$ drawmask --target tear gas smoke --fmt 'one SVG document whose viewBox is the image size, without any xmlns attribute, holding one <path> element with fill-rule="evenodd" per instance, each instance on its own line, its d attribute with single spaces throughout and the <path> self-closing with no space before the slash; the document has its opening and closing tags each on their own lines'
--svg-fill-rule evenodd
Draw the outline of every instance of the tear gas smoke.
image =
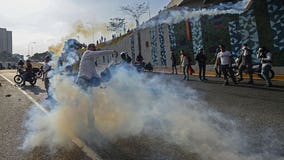
<svg viewBox="0 0 284 160">
<path fill-rule="evenodd" d="M 50 114 L 46 115 L 40 114 L 34 110 L 30 111 L 29 119 L 26 123 L 28 133 L 23 148 L 26 149 L 31 149 L 37 146 L 46 145 L 53 149 L 55 146 L 66 147 L 70 147 L 70 140 L 68 135 L 75 135 L 87 141 L 100 141 L 102 137 L 94 134 L 89 135 L 93 129 L 89 127 L 91 121 L 104 138 L 110 141 L 114 141 L 120 138 L 126 138 L 134 135 L 145 134 L 149 136 L 158 136 L 163 138 L 170 143 L 179 145 L 187 150 L 200 155 L 202 159 L 234 160 L 263 159 L 268 158 L 261 155 L 251 155 L 251 153 L 247 153 L 245 138 L 236 129 L 234 121 L 226 119 L 219 113 L 210 110 L 207 104 L 198 98 L 198 92 L 190 88 L 184 86 L 178 82 L 164 82 L 161 77 L 147 77 L 143 74 L 121 68 L 113 77 L 105 89 L 97 88 L 93 88 L 86 92 L 79 89 L 74 83 L 72 78 L 61 75 L 56 75 L 52 80 L 53 95 L 56 101 L 51 108 Z"/>
<path fill-rule="evenodd" d="M 90 25 L 92 24 L 86 25 L 81 22 L 82 21 L 77 21 L 73 26 L 73 28 L 71 32 L 66 36 L 61 39 L 57 44 L 50 45 L 48 48 L 48 50 L 53 52 L 56 55 L 54 56 L 58 56 L 61 52 L 63 48 L 64 44 L 65 41 L 72 38 L 79 36 L 81 36 L 84 38 L 90 38 L 98 31 L 102 33 L 103 34 L 108 34 L 105 24 L 96 23 L 95 25 Z"/>
<path fill-rule="evenodd" d="M 190 151 L 198 154 L 203 159 L 226 160 L 250 160 L 277 159 L 278 157 L 270 153 L 261 154 L 251 153 L 247 146 L 246 138 L 236 128 L 234 121 L 226 119 L 221 114 L 211 110 L 209 106 L 205 102 L 198 98 L 198 92 L 188 87 L 179 82 L 166 82 L 160 77 L 147 77 L 134 71 L 125 69 L 120 69 L 112 78 L 105 89 L 97 88 L 93 88 L 86 92 L 81 90 L 74 82 L 74 78 L 63 75 L 54 75 L 51 81 L 51 91 L 55 100 L 49 102 L 50 113 L 44 116 L 38 109 L 32 109 L 29 114 L 25 126 L 27 129 L 27 135 L 23 145 L 23 149 L 32 149 L 35 147 L 45 145 L 51 148 L 57 146 L 70 148 L 70 135 L 75 135 L 87 141 L 100 141 L 102 134 L 105 139 L 110 141 L 114 141 L 120 138 L 126 138 L 134 135 L 145 134 L 151 136 L 158 136 L 173 144 L 177 144 Z M 175 15 L 177 11 L 167 13 L 158 23 L 172 23 L 189 16 L 193 16 L 191 12 L 181 10 L 178 17 Z M 195 12 L 194 16 L 205 13 L 209 14 L 208 10 L 200 10 Z M 237 13 L 239 8 L 233 7 L 236 11 L 228 10 L 225 12 L 232 13 Z M 226 13 L 211 9 L 209 13 Z M 92 125 L 101 135 L 94 134 Z M 175 17 L 176 21 L 169 17 Z M 241 1 L 238 5 L 245 2 Z"/>
<path fill-rule="evenodd" d="M 213 15 L 230 14 L 240 14 L 244 12 L 245 10 L 245 6 L 248 4 L 249 0 L 243 0 L 236 3 L 228 2 L 230 3 L 224 3 L 206 8 L 194 8 L 182 7 L 165 10 L 161 11 L 158 16 L 157 16 L 146 22 L 141 25 L 140 28 L 148 28 L 156 26 L 160 24 L 176 24 L 182 21 L 183 21 L 194 18 L 198 18 L 204 15 L 210 15 L 215 16 Z"/>
</svg>

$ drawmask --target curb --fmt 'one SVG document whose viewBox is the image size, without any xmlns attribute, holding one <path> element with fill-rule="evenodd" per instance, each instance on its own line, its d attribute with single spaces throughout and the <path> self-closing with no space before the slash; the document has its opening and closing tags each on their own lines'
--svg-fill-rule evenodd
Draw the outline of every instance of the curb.
<svg viewBox="0 0 284 160">
<path fill-rule="evenodd" d="M 172 69 L 170 68 L 154 68 L 153 72 L 156 72 L 169 73 L 169 74 L 172 73 Z M 282 74 L 275 74 L 274 78 L 271 80 L 284 81 L 284 75 Z M 206 71 L 205 75 L 207 76 L 211 76 L 212 77 L 216 75 L 215 72 L 216 71 Z M 253 74 L 253 79 L 261 79 L 257 74 Z M 198 77 L 199 70 L 196 70 L 195 68 L 195 73 L 193 73 L 193 75 L 197 75 Z M 243 78 L 247 78 L 249 77 L 248 74 L 243 74 Z M 183 74 L 183 73 L 180 69 L 179 67 L 178 69 L 178 74 Z"/>
</svg>

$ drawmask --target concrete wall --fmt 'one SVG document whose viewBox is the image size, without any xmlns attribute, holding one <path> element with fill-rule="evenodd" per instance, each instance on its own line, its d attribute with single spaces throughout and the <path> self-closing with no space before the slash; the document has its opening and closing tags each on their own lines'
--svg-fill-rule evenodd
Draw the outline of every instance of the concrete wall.
<svg viewBox="0 0 284 160">
<path fill-rule="evenodd" d="M 148 63 L 149 62 L 153 64 L 154 66 L 159 67 L 170 67 L 171 65 L 170 53 L 171 44 L 169 36 L 169 29 L 168 25 L 164 24 L 158 26 L 154 28 L 148 28 L 140 30 L 139 29 L 141 40 L 141 53 L 144 59 L 144 62 Z M 138 39 L 138 30 L 135 30 L 129 35 L 124 38 L 118 42 L 114 44 L 108 46 L 102 49 L 111 49 L 115 50 L 119 52 L 126 51 L 131 57 L 133 61 L 134 62 L 139 52 Z"/>
</svg>

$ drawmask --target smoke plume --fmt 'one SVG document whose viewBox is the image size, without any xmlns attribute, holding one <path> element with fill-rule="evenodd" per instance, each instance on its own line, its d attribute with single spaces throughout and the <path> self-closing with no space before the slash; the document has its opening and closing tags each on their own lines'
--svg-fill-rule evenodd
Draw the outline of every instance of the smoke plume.
<svg viewBox="0 0 284 160">
<path fill-rule="evenodd" d="M 236 3 L 229 2 L 227 3 L 222 3 L 218 5 L 207 7 L 209 8 L 194 8 L 182 7 L 165 10 L 161 11 L 158 16 L 154 17 L 140 26 L 140 28 L 150 28 L 156 26 L 160 24 L 176 24 L 182 21 L 183 21 L 194 18 L 198 18 L 204 15 L 210 15 L 215 16 L 213 15 L 230 14 L 240 14 L 244 12 L 245 10 L 246 5 L 248 4 L 249 0 L 243 0 Z"/>
<path fill-rule="evenodd" d="M 51 111 L 48 115 L 39 114 L 36 110 L 31 110 L 26 126 L 28 130 L 28 134 L 23 147 L 25 149 L 30 149 L 38 146 L 45 145 L 51 148 L 57 146 L 70 148 L 70 135 L 75 135 L 87 141 L 99 141 L 103 138 L 109 141 L 114 141 L 120 138 L 125 138 L 141 134 L 145 134 L 149 136 L 158 136 L 163 138 L 170 143 L 181 146 L 187 150 L 198 154 L 202 159 L 231 160 L 265 159 L 272 156 L 269 154 L 266 156 L 255 154 L 247 153 L 246 142 L 244 136 L 237 130 L 234 121 L 225 118 L 219 113 L 210 109 L 209 105 L 199 99 L 198 92 L 178 82 L 166 82 L 160 77 L 149 77 L 131 70 L 121 69 L 115 74 L 110 82 L 106 84 L 106 88 L 92 88 L 86 92 L 81 90 L 74 82 L 73 78 L 62 75 L 56 75 L 52 80 L 53 96 L 56 100 L 48 104 Z M 93 134 L 94 130 L 98 131 L 100 136 Z"/>
</svg>

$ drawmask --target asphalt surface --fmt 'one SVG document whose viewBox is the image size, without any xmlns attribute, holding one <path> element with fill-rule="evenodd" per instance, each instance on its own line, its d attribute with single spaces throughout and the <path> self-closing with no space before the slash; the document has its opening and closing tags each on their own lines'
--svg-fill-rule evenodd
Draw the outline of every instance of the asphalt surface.
<svg viewBox="0 0 284 160">
<path fill-rule="evenodd" d="M 73 145 L 72 149 L 53 148 L 53 151 L 47 146 L 43 146 L 37 147 L 31 151 L 26 151 L 21 149 L 26 131 L 23 125 L 27 117 L 27 114 L 33 104 L 16 86 L 11 84 L 0 76 L 0 115 L 1 119 L 0 124 L 0 133 L 1 137 L 0 144 L 0 160 L 74 160 L 90 160 L 76 145 Z M 36 86 L 32 87 L 27 83 L 26 87 L 21 88 L 25 91 L 31 96 L 38 102 L 40 102 L 45 99 L 46 95 L 43 85 L 42 81 L 38 79 Z M 13 77 L 16 72 L 11 70 L 7 71 L 0 70 L 0 74 L 4 75 L 6 77 L 13 82 Z"/>
<path fill-rule="evenodd" d="M 256 80 L 254 85 L 246 84 L 247 80 L 245 80 L 236 86 L 232 85 L 228 86 L 223 86 L 223 81 L 221 78 L 209 77 L 207 81 L 199 81 L 197 76 L 191 76 L 189 81 L 182 80 L 183 76 L 181 75 L 150 73 L 149 76 L 159 75 L 162 79 L 161 83 L 174 84 L 178 82 L 183 84 L 187 87 L 196 91 L 199 100 L 208 104 L 209 108 L 221 114 L 229 120 L 236 122 L 236 127 L 242 134 L 244 139 L 246 139 L 246 147 L 250 148 L 250 152 L 258 154 L 266 151 L 278 156 L 276 158 L 284 159 L 284 81 L 273 81 L 273 87 L 267 88 L 263 80 Z M 39 147 L 29 152 L 24 152 L 19 148 L 23 141 L 25 130 L 22 125 L 26 114 L 32 104 L 16 87 L 10 84 L 0 76 L 0 96 L 1 108 L 0 116 L 2 120 L 0 123 L 0 132 L 1 136 L 0 147 L 0 159 L 75 159 L 89 159 L 78 147 L 74 145 L 73 149 L 68 151 L 59 148 L 56 153 L 51 154 L 47 147 Z M 85 142 L 104 159 L 117 160 L 134 159 L 132 160 L 172 159 L 177 160 L 181 159 L 190 160 L 200 160 L 202 156 L 190 150 L 188 150 L 176 144 L 166 141 L 161 137 L 150 136 L 142 133 L 128 137 L 122 137 L 113 141 L 109 141 L 103 145 L 99 145 L 94 142 Z M 37 101 L 43 100 L 46 95 L 44 91 L 42 82 L 40 80 L 35 87 L 27 87 L 22 88 Z M 4 75 L 10 79 L 14 76 L 15 71 L 0 71 L 0 74 Z"/>
</svg>

